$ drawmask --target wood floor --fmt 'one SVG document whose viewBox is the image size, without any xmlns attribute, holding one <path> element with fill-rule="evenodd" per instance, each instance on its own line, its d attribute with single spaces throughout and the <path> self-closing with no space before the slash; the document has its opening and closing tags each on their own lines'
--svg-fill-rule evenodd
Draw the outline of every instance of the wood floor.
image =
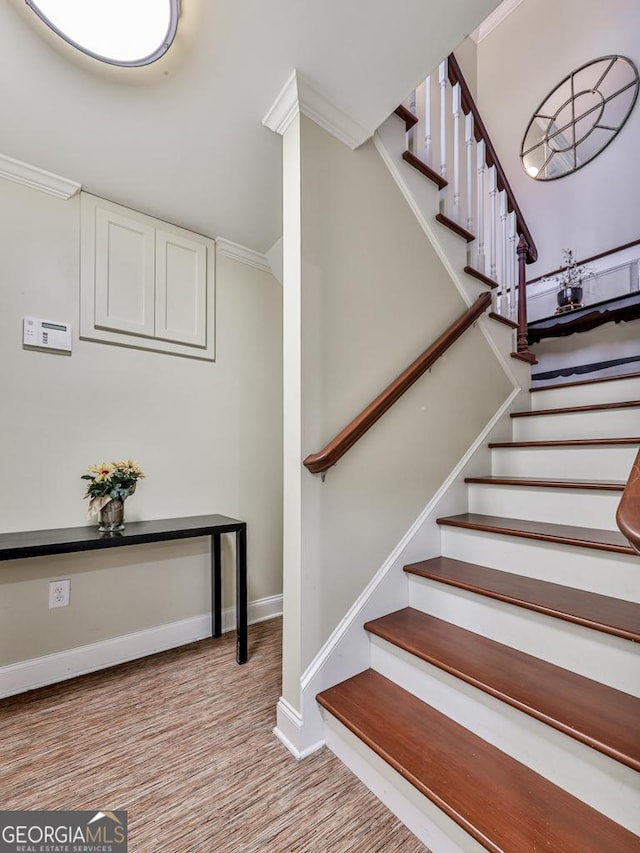
<svg viewBox="0 0 640 853">
<path fill-rule="evenodd" d="M 235 664 L 233 635 L 197 643 L 0 702 L 0 809 L 127 809 L 131 853 L 215 851 L 219 853 L 289 853 L 293 851 L 327 853 L 418 853 L 427 849 L 326 749 L 298 763 L 272 734 L 280 688 L 280 619 L 250 627 L 250 662 L 242 667 Z"/>
</svg>

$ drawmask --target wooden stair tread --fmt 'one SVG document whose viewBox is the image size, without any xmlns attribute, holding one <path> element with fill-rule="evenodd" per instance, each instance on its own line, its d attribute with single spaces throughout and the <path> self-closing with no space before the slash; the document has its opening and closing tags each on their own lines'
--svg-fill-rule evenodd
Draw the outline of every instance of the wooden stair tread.
<svg viewBox="0 0 640 853">
<path fill-rule="evenodd" d="M 617 531 L 584 528 L 576 526 L 501 517 L 474 513 L 464 513 L 458 515 L 437 519 L 438 524 L 530 539 L 625 554 L 635 555 L 636 553 L 623 535 Z"/>
<path fill-rule="evenodd" d="M 464 272 L 480 281 L 489 287 L 493 289 L 497 288 L 499 286 L 497 282 L 473 267 L 468 265 L 464 267 Z M 495 318 L 504 319 L 499 315 L 494 315 L 493 313 L 489 316 L 494 316 Z"/>
<path fill-rule="evenodd" d="M 497 442 L 492 442 L 488 444 L 488 448 L 549 447 L 568 447 L 591 446 L 614 446 L 618 445 L 623 446 L 640 446 L 640 437 L 634 437 L 600 438 L 589 438 L 557 440 L 521 441 Z"/>
<path fill-rule="evenodd" d="M 640 407 L 640 401 L 622 401 L 618 402 L 606 403 L 588 405 L 532 410 L 511 413 L 509 417 L 514 418 L 531 417 L 560 414 L 602 411 Z"/>
<path fill-rule="evenodd" d="M 444 214 L 438 213 L 435 218 L 438 222 L 463 238 L 469 243 L 476 239 L 474 235 L 462 226 Z"/>
<path fill-rule="evenodd" d="M 405 161 L 438 186 L 439 189 L 444 189 L 449 183 L 437 172 L 409 151 L 405 151 L 402 156 Z"/>
<path fill-rule="evenodd" d="M 525 351 L 523 352 L 511 352 L 510 354 L 512 358 L 520 360 L 529 364 L 534 365 L 538 363 L 537 359 L 534 354 L 529 351 Z"/>
<path fill-rule="evenodd" d="M 621 480 L 611 481 L 595 480 L 532 478 L 497 476 L 484 476 L 482 477 L 466 477 L 464 483 L 471 483 L 493 485 L 505 485 L 531 487 L 594 490 L 614 491 L 623 492 L 627 482 Z"/>
<path fill-rule="evenodd" d="M 409 131 L 419 121 L 418 116 L 411 112 L 409 109 L 402 105 L 401 105 L 395 109 L 394 112 L 405 124 L 406 131 Z"/>
<path fill-rule="evenodd" d="M 517 322 L 511 320 L 506 317 L 495 312 L 490 312 L 488 316 L 497 321 L 514 329 L 518 328 Z"/>
<path fill-rule="evenodd" d="M 640 771 L 640 699 L 412 608 L 406 608 L 364 624 L 366 630 L 492 696 L 626 765 Z"/>
<path fill-rule="evenodd" d="M 539 387 L 535 386 L 530 387 L 529 391 L 533 393 L 550 389 L 558 389 L 577 386 L 627 379 L 640 378 L 640 371 L 631 373 L 579 380 L 576 380 L 568 382 L 544 385 Z"/>
<path fill-rule="evenodd" d="M 531 610 L 629 640 L 640 641 L 640 604 L 525 576 L 515 574 L 441 556 L 405 566 L 405 572 Z"/>
<path fill-rule="evenodd" d="M 318 702 L 423 794 L 488 850 L 498 853 L 543 850 L 566 853 L 601 853 L 614 850 L 618 853 L 637 853 L 639 838 L 435 710 L 376 672 L 368 670 L 319 694 Z"/>
</svg>

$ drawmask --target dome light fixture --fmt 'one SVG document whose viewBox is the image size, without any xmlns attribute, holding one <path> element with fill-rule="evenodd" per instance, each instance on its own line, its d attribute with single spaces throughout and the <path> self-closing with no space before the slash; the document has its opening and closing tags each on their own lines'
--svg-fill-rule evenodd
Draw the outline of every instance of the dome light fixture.
<svg viewBox="0 0 640 853">
<path fill-rule="evenodd" d="M 95 59 L 117 66 L 132 67 L 149 65 L 162 57 L 170 47 L 176 34 L 180 9 L 180 0 L 26 0 L 27 5 L 48 27 L 72 46 Z"/>
</svg>

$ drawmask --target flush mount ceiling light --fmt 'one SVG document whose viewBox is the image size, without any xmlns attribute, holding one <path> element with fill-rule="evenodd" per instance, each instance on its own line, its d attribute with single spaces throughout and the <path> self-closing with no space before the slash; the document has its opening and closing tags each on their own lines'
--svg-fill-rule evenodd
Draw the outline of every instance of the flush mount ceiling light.
<svg viewBox="0 0 640 853">
<path fill-rule="evenodd" d="M 36 0 L 24 0 L 33 12 L 58 35 L 74 47 L 86 54 L 109 64 L 128 67 L 143 66 L 154 62 L 164 55 L 173 42 L 177 29 L 180 0 Z"/>
</svg>

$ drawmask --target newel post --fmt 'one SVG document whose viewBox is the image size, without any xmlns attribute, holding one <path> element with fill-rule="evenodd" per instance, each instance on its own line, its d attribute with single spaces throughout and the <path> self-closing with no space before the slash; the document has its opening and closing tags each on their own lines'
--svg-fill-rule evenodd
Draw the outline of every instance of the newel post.
<svg viewBox="0 0 640 853">
<path fill-rule="evenodd" d="M 526 259 L 529 248 L 525 235 L 521 234 L 517 247 L 518 269 L 518 280 L 517 333 L 517 354 L 533 361 L 535 358 L 528 348 L 527 311 L 526 276 Z"/>
</svg>

